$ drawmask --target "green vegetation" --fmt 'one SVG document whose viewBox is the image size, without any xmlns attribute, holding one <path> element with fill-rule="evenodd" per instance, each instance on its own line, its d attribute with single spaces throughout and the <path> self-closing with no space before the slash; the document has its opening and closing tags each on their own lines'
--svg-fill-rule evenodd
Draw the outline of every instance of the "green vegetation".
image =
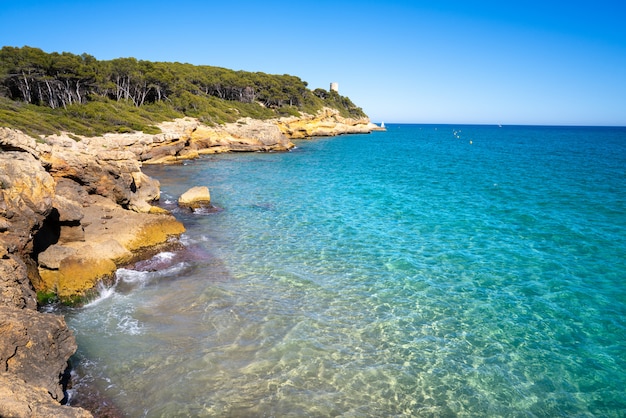
<svg viewBox="0 0 626 418">
<path fill-rule="evenodd" d="M 235 71 L 213 66 L 196 66 L 189 64 L 144 61 L 133 58 L 120 58 L 108 61 L 99 61 L 87 54 L 49 53 L 30 47 L 17 48 L 4 46 L 0 51 L 0 126 L 14 127 L 34 136 L 67 131 L 86 136 L 100 135 L 106 132 L 127 132 L 141 130 L 148 133 L 158 133 L 158 122 L 185 116 L 195 117 L 210 125 L 233 122 L 242 117 L 265 119 L 282 116 L 297 116 L 303 113 L 314 114 L 324 106 L 338 109 L 343 117 L 361 117 L 366 115 L 348 99 L 335 92 L 322 89 L 309 90 L 306 83 L 297 77 L 289 75 L 270 75 L 258 72 Z"/>
<path fill-rule="evenodd" d="M 39 306 L 41 306 L 53 303 L 57 301 L 58 299 L 57 295 L 55 292 L 51 291 L 50 292 L 38 291 L 36 297 L 37 295 L 37 301 Z"/>
</svg>

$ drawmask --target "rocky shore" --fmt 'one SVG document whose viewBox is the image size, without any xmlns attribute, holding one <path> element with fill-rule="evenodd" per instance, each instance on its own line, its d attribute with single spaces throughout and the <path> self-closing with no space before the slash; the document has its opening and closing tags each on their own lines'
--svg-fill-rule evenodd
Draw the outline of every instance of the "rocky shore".
<svg viewBox="0 0 626 418">
<path fill-rule="evenodd" d="M 91 413 L 81 408 L 64 406 L 64 379 L 69 359 L 76 349 L 76 343 L 62 316 L 38 311 L 38 305 L 53 300 L 75 304 L 88 300 L 99 281 L 113 281 L 116 269 L 164 247 L 179 245 L 177 239 L 184 231 L 184 226 L 169 213 L 152 204 L 160 198 L 159 182 L 142 173 L 141 164 L 174 163 L 208 154 L 224 152 L 287 151 L 294 146 L 290 139 L 356 133 L 368 133 L 379 128 L 366 118 L 356 120 L 342 118 L 335 110 L 325 109 L 316 115 L 264 121 L 249 119 L 218 127 L 207 127 L 191 117 L 160 124 L 161 133 L 154 135 L 141 133 L 113 134 L 88 138 L 67 134 L 33 138 L 8 127 L 0 128 L 0 417 L 37 417 L 41 416 L 88 417 Z M 208 190 L 200 188 L 199 205 L 210 201 Z M 195 204 L 185 200 L 183 204 L 193 209 Z"/>
</svg>

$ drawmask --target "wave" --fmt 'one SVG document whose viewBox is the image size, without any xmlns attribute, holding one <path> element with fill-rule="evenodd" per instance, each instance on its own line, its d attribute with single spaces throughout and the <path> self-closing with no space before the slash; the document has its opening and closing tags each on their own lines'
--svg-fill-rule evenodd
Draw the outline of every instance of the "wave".
<svg viewBox="0 0 626 418">
<path fill-rule="evenodd" d="M 136 289 L 165 279 L 178 277 L 192 265 L 187 261 L 182 261 L 178 260 L 179 254 L 172 252 L 161 252 L 149 259 L 137 263 L 131 268 L 120 268 L 116 271 L 114 283 L 107 286 L 103 282 L 99 282 L 96 287 L 97 296 L 83 307 L 87 308 L 92 307 L 117 294 L 126 294 Z"/>
<path fill-rule="evenodd" d="M 96 287 L 96 290 L 98 295 L 96 298 L 83 306 L 86 308 L 94 306 L 111 297 L 115 292 L 115 283 L 110 286 L 106 286 L 103 282 L 99 282 Z"/>
</svg>

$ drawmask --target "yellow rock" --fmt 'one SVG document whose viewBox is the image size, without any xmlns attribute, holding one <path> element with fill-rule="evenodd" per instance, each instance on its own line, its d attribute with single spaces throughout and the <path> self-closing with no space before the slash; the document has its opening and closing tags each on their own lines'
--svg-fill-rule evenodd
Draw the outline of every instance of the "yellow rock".
<svg viewBox="0 0 626 418">
<path fill-rule="evenodd" d="M 117 267 L 113 260 L 101 258 L 84 258 L 80 256 L 71 256 L 62 261 L 58 273 L 57 295 L 63 300 L 84 296 L 86 292 L 94 288 L 99 280 L 111 278 L 114 274 Z"/>
</svg>

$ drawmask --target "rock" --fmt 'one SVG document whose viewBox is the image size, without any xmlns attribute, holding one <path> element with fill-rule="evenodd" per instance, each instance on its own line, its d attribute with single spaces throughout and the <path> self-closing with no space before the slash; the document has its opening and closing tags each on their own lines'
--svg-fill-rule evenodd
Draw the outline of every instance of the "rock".
<svg viewBox="0 0 626 418">
<path fill-rule="evenodd" d="M 0 217 L 0 232 L 3 232 L 8 231 L 11 225 L 9 221 L 5 218 L 4 217 Z"/>
<path fill-rule="evenodd" d="M 91 413 L 81 408 L 66 406 L 60 404 L 51 398 L 49 392 L 44 388 L 29 384 L 22 379 L 10 373 L 2 372 L 0 375 L 0 417 L 53 417 L 76 418 L 85 418 L 94 417 Z"/>
<path fill-rule="evenodd" d="M 37 143 L 35 139 L 29 136 L 23 134 L 19 131 L 4 127 L 0 127 L 0 149 L 7 151 L 17 151 L 27 153 L 33 156 L 38 155 L 37 147 Z"/>
<path fill-rule="evenodd" d="M 278 125 L 281 131 L 290 138 L 295 139 L 308 138 L 318 136 L 334 136 L 344 134 L 356 134 L 369 133 L 377 128 L 376 124 L 371 123 L 367 117 L 354 119 L 342 117 L 337 109 L 324 108 L 315 115 L 307 115 L 300 117 L 284 118 L 278 121 Z"/>
<path fill-rule="evenodd" d="M 0 307 L 0 363 L 2 370 L 12 374 L 32 385 L 44 388 L 55 400 L 60 401 L 64 398 L 63 389 L 60 383 L 60 378 L 67 367 L 67 361 L 76 349 L 76 343 L 62 316 L 38 312 L 34 310 L 5 307 Z"/>
<path fill-rule="evenodd" d="M 60 299 L 66 301 L 79 301 L 88 296 L 99 281 L 107 281 L 112 279 L 116 270 L 119 266 L 130 262 L 148 248 L 170 245 L 170 238 L 178 236 L 184 232 L 184 226 L 170 214 L 155 214 L 139 213 L 121 208 L 109 200 L 100 196 L 90 196 L 89 205 L 83 208 L 84 217 L 82 221 L 84 226 L 85 238 L 83 242 L 74 241 L 50 246 L 39 255 L 39 267 L 38 271 L 41 281 L 36 287 L 37 291 L 48 292 L 55 291 Z"/>
<path fill-rule="evenodd" d="M 32 309 L 36 309 L 37 305 L 35 292 L 28 279 L 26 266 L 23 261 L 14 255 L 7 254 L 0 259 L 0 306 Z"/>
<path fill-rule="evenodd" d="M 83 206 L 79 203 L 66 197 L 57 193 L 54 198 L 53 202 L 53 206 L 58 212 L 59 218 L 59 222 L 68 224 L 73 223 L 80 223 L 80 221 L 84 216 L 83 210 Z"/>
<path fill-rule="evenodd" d="M 150 203 L 158 201 L 160 198 L 160 185 L 159 181 L 148 176 L 141 172 L 137 172 L 133 174 L 134 186 L 129 206 L 129 209 L 136 211 L 136 212 L 149 213 L 153 212 L 155 207 L 150 204 Z"/>
<path fill-rule="evenodd" d="M 201 208 L 210 207 L 210 203 L 211 199 L 210 194 L 208 187 L 204 186 L 196 186 L 188 190 L 180 196 L 178 200 L 178 204 L 180 207 L 187 208 L 193 210 Z"/>
<path fill-rule="evenodd" d="M 15 151 L 8 152 L 0 152 L 0 217 L 10 222 L 10 226 L 4 225 L 5 231 L 3 237 L 5 242 L 17 251 L 30 252 L 30 248 L 25 248 L 32 242 L 31 238 L 51 211 L 55 190 L 54 179 L 45 171 L 40 162 L 28 153 Z"/>
<path fill-rule="evenodd" d="M 136 161 L 122 158 L 130 158 L 135 156 L 129 155 L 119 155 L 122 159 L 116 160 L 112 158 L 118 154 L 113 153 L 107 154 L 103 152 L 95 155 L 83 150 L 67 149 L 54 144 L 50 154 L 42 156 L 42 160 L 48 165 L 50 174 L 56 178 L 71 178 L 79 183 L 91 194 L 97 194 L 109 198 L 120 205 L 127 205 L 130 201 L 133 184 L 133 177 L 132 173 L 140 171 L 140 164 Z"/>
<path fill-rule="evenodd" d="M 59 270 L 61 260 L 69 257 L 77 253 L 79 251 L 77 249 L 68 247 L 61 245 L 52 245 L 38 255 L 38 262 L 39 266 L 51 270 Z"/>
<path fill-rule="evenodd" d="M 85 188 L 84 188 L 78 183 L 75 180 L 67 178 L 56 178 L 56 196 L 61 196 L 68 200 L 76 203 L 83 207 L 88 206 L 90 201 L 89 194 Z M 85 216 L 83 212 L 81 219 Z"/>
<path fill-rule="evenodd" d="M 84 241 L 84 230 L 81 224 L 81 220 L 84 216 L 82 204 L 69 199 L 57 193 L 53 201 L 53 210 L 46 219 L 39 233 L 39 239 L 46 240 L 47 244 L 43 247 L 57 242 L 61 243 L 75 241 Z M 50 235 L 44 239 L 45 234 Z"/>
</svg>

